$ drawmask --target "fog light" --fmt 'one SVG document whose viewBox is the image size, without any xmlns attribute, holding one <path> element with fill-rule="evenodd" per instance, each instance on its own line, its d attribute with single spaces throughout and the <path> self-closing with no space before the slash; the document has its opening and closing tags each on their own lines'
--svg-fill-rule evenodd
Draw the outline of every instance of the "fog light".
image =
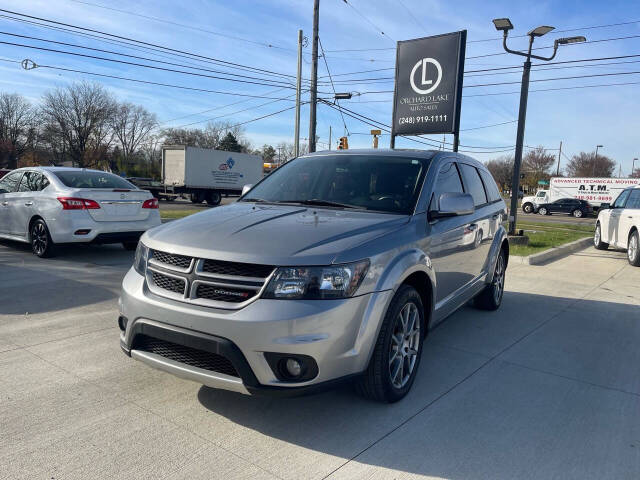
<svg viewBox="0 0 640 480">
<path fill-rule="evenodd" d="M 288 374 L 292 377 L 296 378 L 300 376 L 302 372 L 302 366 L 298 360 L 294 358 L 288 358 L 286 361 L 286 367 Z"/>
<path fill-rule="evenodd" d="M 118 325 L 121 331 L 126 331 L 126 329 L 128 321 L 127 317 L 121 316 L 119 316 L 118 319 Z"/>
</svg>

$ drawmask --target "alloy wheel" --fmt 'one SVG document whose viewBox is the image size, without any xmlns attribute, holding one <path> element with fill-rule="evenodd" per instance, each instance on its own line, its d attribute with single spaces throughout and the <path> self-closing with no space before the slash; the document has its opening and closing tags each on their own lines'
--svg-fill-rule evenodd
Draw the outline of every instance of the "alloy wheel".
<svg viewBox="0 0 640 480">
<path fill-rule="evenodd" d="M 389 354 L 389 373 L 393 386 L 399 389 L 403 387 L 408 383 L 415 368 L 421 336 L 420 325 L 420 318 L 417 306 L 412 302 L 407 302 L 399 313 L 396 318 L 391 338 L 391 346 Z"/>
<path fill-rule="evenodd" d="M 500 303 L 504 288 L 505 272 L 505 263 L 504 254 L 499 254 L 496 264 L 496 269 L 494 274 L 493 283 L 493 293 L 496 304 Z"/>
<path fill-rule="evenodd" d="M 32 229 L 32 246 L 33 250 L 36 255 L 40 256 L 46 251 L 48 242 L 48 238 L 45 226 L 42 222 L 37 222 Z"/>
<path fill-rule="evenodd" d="M 599 224 L 596 227 L 595 233 L 594 236 L 594 245 L 597 247 L 600 243 L 601 238 L 601 234 L 600 230 L 601 228 Z"/>
<path fill-rule="evenodd" d="M 628 258 L 630 262 L 633 262 L 638 254 L 638 236 L 636 235 L 632 235 L 629 240 L 628 248 L 627 250 Z"/>
</svg>

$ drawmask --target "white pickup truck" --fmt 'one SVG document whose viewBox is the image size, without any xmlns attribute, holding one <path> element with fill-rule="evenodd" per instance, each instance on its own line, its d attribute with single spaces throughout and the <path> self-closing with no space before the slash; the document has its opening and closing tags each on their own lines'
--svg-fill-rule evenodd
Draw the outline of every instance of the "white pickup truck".
<svg viewBox="0 0 640 480">
<path fill-rule="evenodd" d="M 609 204 L 613 203 L 618 196 L 624 189 L 634 185 L 640 185 L 640 178 L 576 178 L 554 177 L 550 181 L 550 188 L 547 190 L 538 190 L 535 196 L 525 196 L 522 200 L 522 210 L 526 213 L 530 213 L 535 212 L 540 204 L 549 203 L 562 198 L 570 198 L 588 201 L 595 209 L 605 203 Z"/>
</svg>

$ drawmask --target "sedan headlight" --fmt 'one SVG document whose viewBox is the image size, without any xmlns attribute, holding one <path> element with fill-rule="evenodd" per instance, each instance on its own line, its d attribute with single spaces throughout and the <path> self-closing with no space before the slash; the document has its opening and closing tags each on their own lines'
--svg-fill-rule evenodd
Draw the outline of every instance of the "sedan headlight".
<svg viewBox="0 0 640 480">
<path fill-rule="evenodd" d="M 356 292 L 369 268 L 369 260 L 364 260 L 355 263 L 320 267 L 282 267 L 278 268 L 269 283 L 263 294 L 263 298 L 272 299 L 334 299 L 351 297 Z"/>
<path fill-rule="evenodd" d="M 139 274 L 144 276 L 146 273 L 146 269 L 148 258 L 149 253 L 149 249 L 139 240 L 137 247 L 134 259 L 134 268 Z"/>
</svg>

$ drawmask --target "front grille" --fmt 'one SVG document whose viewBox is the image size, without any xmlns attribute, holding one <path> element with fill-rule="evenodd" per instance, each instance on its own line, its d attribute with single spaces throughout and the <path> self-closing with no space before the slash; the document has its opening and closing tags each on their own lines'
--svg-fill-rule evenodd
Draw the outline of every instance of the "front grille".
<svg viewBox="0 0 640 480">
<path fill-rule="evenodd" d="M 153 259 L 157 262 L 185 270 L 189 269 L 192 261 L 192 257 L 180 255 L 154 250 L 152 256 Z"/>
<path fill-rule="evenodd" d="M 275 267 L 267 265 L 260 265 L 207 259 L 203 261 L 202 269 L 204 273 L 234 276 L 265 278 L 269 276 L 273 271 Z"/>
<path fill-rule="evenodd" d="M 155 271 L 152 271 L 152 279 L 154 284 L 159 288 L 180 294 L 184 294 L 185 288 L 185 280 L 180 279 L 165 275 Z"/>
<path fill-rule="evenodd" d="M 199 368 L 235 377 L 240 377 L 232 363 L 224 356 L 214 353 L 170 342 L 145 335 L 140 334 L 135 336 L 132 348 L 138 350 L 149 352 L 180 363 Z"/>
<path fill-rule="evenodd" d="M 216 301 L 236 303 L 240 303 L 248 300 L 256 295 L 258 291 L 252 290 L 240 289 L 216 286 L 217 285 L 199 284 L 196 290 L 196 297 L 198 298 Z"/>
</svg>

